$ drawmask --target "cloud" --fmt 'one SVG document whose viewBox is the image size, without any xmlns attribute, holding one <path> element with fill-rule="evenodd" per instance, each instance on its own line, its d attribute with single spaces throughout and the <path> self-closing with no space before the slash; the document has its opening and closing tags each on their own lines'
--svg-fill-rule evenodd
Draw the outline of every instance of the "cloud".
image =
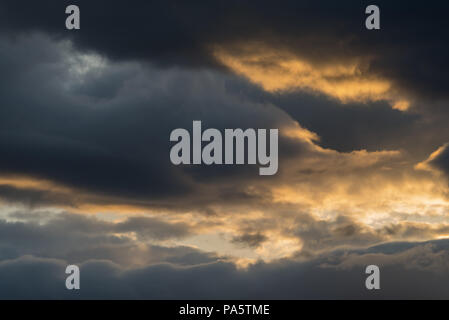
<svg viewBox="0 0 449 320">
<path fill-rule="evenodd" d="M 116 232 L 136 232 L 139 237 L 146 238 L 162 240 L 169 238 L 179 238 L 186 237 L 190 232 L 190 226 L 184 223 L 166 223 L 155 218 L 143 217 L 128 217 L 125 221 L 118 223 L 113 227 Z"/>
<path fill-rule="evenodd" d="M 217 48 L 215 54 L 218 60 L 238 74 L 241 74 L 270 92 L 290 92 L 300 90 L 324 94 L 336 99 L 344 103 L 355 102 L 389 101 L 394 109 L 403 111 L 409 108 L 410 102 L 392 92 L 392 84 L 387 80 L 371 75 L 365 71 L 363 65 L 369 63 L 361 61 L 344 62 L 340 64 L 333 63 L 326 65 L 314 65 L 288 52 L 282 52 L 278 50 L 258 45 L 238 44 L 238 48 L 242 53 L 236 55 L 226 49 Z"/>
<path fill-rule="evenodd" d="M 232 240 L 233 243 L 244 245 L 255 248 L 259 247 L 262 243 L 268 240 L 266 236 L 260 233 L 246 233 L 239 236 L 234 237 Z"/>
<path fill-rule="evenodd" d="M 7 108 L 3 109 L 0 137 L 0 149 L 5 151 L 0 163 L 2 194 L 6 201 L 20 201 L 21 196 L 30 205 L 58 205 L 66 209 L 72 207 L 88 210 L 88 206 L 115 205 L 144 208 L 148 207 L 175 210 L 179 207 L 203 207 L 230 201 L 256 203 L 267 194 L 267 187 L 282 180 L 286 182 L 295 176 L 292 172 L 320 171 L 334 163 L 346 166 L 346 171 L 373 168 L 383 163 L 395 162 L 401 153 L 393 151 L 339 153 L 316 145 L 319 136 L 303 127 L 272 103 L 244 99 L 229 88 L 241 84 L 238 78 L 213 71 L 194 71 L 178 69 L 160 70 L 134 63 L 115 63 L 94 55 L 86 55 L 77 51 L 67 42 L 53 42 L 45 36 L 24 37 L 14 43 L 5 39 L 2 43 L 4 59 L 10 61 L 5 72 L 12 75 L 1 93 Z M 256 166 L 226 167 L 174 167 L 167 159 L 170 147 L 169 134 L 175 127 L 191 128 L 192 120 L 202 119 L 205 127 L 226 128 L 281 128 L 279 176 L 266 179 L 267 186 L 255 187 L 255 178 L 259 179 Z M 26 53 L 22 51 L 38 43 L 46 47 L 30 66 L 23 67 L 19 62 Z M 12 125 L 22 113 L 29 116 L 20 119 L 21 127 Z M 100 93 L 93 93 L 92 87 L 99 88 Z M 25 80 L 31 85 L 22 85 Z"/>
<path fill-rule="evenodd" d="M 431 154 L 425 161 L 418 163 L 415 167 L 419 170 L 423 170 L 441 172 L 447 176 L 449 173 L 449 147 L 448 149 L 449 144 L 446 143 Z"/>
<path fill-rule="evenodd" d="M 160 245 L 154 242 L 159 241 L 184 238 L 190 235 L 190 226 L 183 223 L 170 223 L 157 218 L 149 217 L 130 217 L 117 222 L 111 222 L 78 214 L 64 213 L 56 214 L 39 211 L 26 213 L 21 211 L 10 214 L 9 220 L 0 220 L 1 239 L 0 254 L 0 260 L 15 258 L 25 255 L 31 255 L 46 258 L 56 258 L 79 263 L 91 259 L 105 259 L 124 266 L 141 265 L 158 262 L 169 261 L 175 264 L 187 264 L 200 261 L 209 261 L 215 257 L 211 254 L 201 253 L 191 247 L 173 245 L 166 247 Z M 40 219 L 36 220 L 39 215 Z"/>
<path fill-rule="evenodd" d="M 306 106 L 296 114 L 289 105 L 297 99 L 327 111 L 332 109 L 329 101 L 310 96 L 296 95 L 278 97 L 259 88 L 237 76 L 216 71 L 177 68 L 161 69 L 135 62 L 114 62 L 102 56 L 77 50 L 70 42 L 52 40 L 42 34 L 18 38 L 15 42 L 3 38 L 1 42 L 5 73 L 9 78 L 0 89 L 6 107 L 1 112 L 0 148 L 4 156 L 0 158 L 0 196 L 5 205 L 35 208 L 51 207 L 84 214 L 123 215 L 131 218 L 116 225 L 113 232 L 130 235 L 117 237 L 110 229 L 103 237 L 126 242 L 133 236 L 142 241 L 164 242 L 202 236 L 219 238 L 215 251 L 228 254 L 230 244 L 239 258 L 271 260 L 294 255 L 300 250 L 322 252 L 336 248 L 372 245 L 386 239 L 379 231 L 381 227 L 398 224 L 392 213 L 401 212 L 405 217 L 420 212 L 439 217 L 448 205 L 444 200 L 445 190 L 441 182 L 430 175 L 413 169 L 414 162 L 404 150 L 354 150 L 349 147 L 343 152 L 321 146 L 321 134 L 306 129 L 290 115 L 307 114 Z M 226 128 L 280 128 L 279 171 L 276 176 L 260 180 L 256 167 L 247 166 L 231 167 L 206 166 L 176 167 L 169 162 L 169 133 L 175 128 L 189 128 L 196 119 L 201 119 L 205 127 Z M 377 115 L 377 124 L 370 129 L 373 133 L 383 128 L 390 128 L 385 137 L 389 137 L 397 123 L 404 125 L 403 133 L 408 131 L 407 123 L 417 118 L 392 110 L 384 104 L 380 114 L 375 113 L 378 105 L 357 114 L 356 118 L 367 121 Z M 132 264 L 142 264 L 149 259 L 139 250 L 138 258 L 132 258 L 128 244 L 124 244 L 119 253 L 102 246 L 98 256 L 110 257 L 116 263 L 130 260 Z M 339 123 L 355 130 L 362 127 L 353 120 L 351 110 L 342 116 L 335 109 L 343 109 L 334 105 L 334 112 L 342 117 Z M 334 131 L 322 129 L 327 119 L 314 113 L 310 119 L 321 119 L 321 128 L 328 138 Z M 27 59 L 27 52 L 39 42 L 41 50 Z M 381 123 L 381 114 L 397 117 L 388 124 Z M 387 240 L 408 238 L 398 231 Z M 59 249 L 55 248 L 47 257 L 60 257 Z M 444 233 L 422 233 L 427 238 Z M 142 213 L 158 219 L 139 218 Z M 340 142 L 345 140 L 345 134 L 340 134 Z M 281 213 L 284 221 L 276 221 Z M 86 257 L 79 252 L 72 256 Z M 206 246 L 195 242 L 195 246 Z"/>
<path fill-rule="evenodd" d="M 25 3 L 7 0 L 0 3 L 0 155 L 0 296 L 40 298 L 321 298 L 374 297 L 364 289 L 364 264 L 382 264 L 382 292 L 375 297 L 445 297 L 447 241 L 417 242 L 448 237 L 447 134 L 447 44 L 440 40 L 447 34 L 446 3 L 440 2 L 423 7 L 418 1 L 407 2 L 407 14 L 403 4 L 380 1 L 382 30 L 373 33 L 363 28 L 365 3 L 291 1 L 244 4 L 240 1 L 183 3 L 176 1 L 135 1 L 130 7 L 111 2 L 81 0 L 81 30 L 72 33 L 64 28 L 66 2 Z M 256 166 L 174 166 L 169 162 L 170 132 L 176 128 L 191 128 L 192 120 L 201 120 L 204 128 L 279 128 L 279 173 L 274 177 L 260 177 Z M 63 289 L 65 264 L 76 263 L 82 266 L 83 292 L 77 297 Z"/>
<path fill-rule="evenodd" d="M 188 5 L 178 1 L 154 1 L 150 4 L 144 1 L 137 1 L 129 7 L 104 1 L 93 2 L 80 0 L 76 2 L 82 10 L 82 29 L 78 32 L 69 32 L 64 29 L 65 7 L 72 3 L 65 1 L 55 4 L 50 1 L 43 1 L 34 4 L 3 0 L 1 26 L 4 31 L 14 35 L 35 31 L 44 32 L 54 37 L 73 40 L 78 48 L 87 51 L 94 51 L 116 60 L 143 60 L 162 66 L 187 66 L 191 68 L 224 68 L 216 58 L 214 49 L 216 45 L 242 53 L 246 48 L 235 49 L 235 44 L 248 41 L 299 55 L 307 62 L 317 66 L 327 64 L 335 66 L 342 65 L 346 68 L 352 64 L 344 63 L 356 60 L 368 61 L 366 72 L 370 76 L 359 79 L 365 82 L 364 86 L 354 86 L 370 96 L 377 90 L 384 91 L 387 85 L 408 97 L 393 104 L 398 108 L 405 108 L 407 100 L 419 96 L 433 99 L 448 98 L 444 81 L 448 65 L 445 56 L 447 45 L 439 40 L 448 32 L 444 14 L 448 5 L 440 0 L 429 3 L 424 8 L 419 1 L 408 1 L 406 15 L 402 5 L 388 1 L 376 2 L 382 12 L 381 32 L 370 32 L 364 28 L 365 9 L 369 2 L 338 4 L 326 0 L 313 2 L 282 1 L 281 5 L 268 1 L 261 1 L 256 5 L 242 5 L 240 1 L 227 1 L 224 5 L 202 1 Z M 337 86 L 330 86 L 329 90 L 339 96 L 348 96 L 346 90 L 336 90 Z M 22 10 L 23 6 L 28 8 L 27 13 Z"/>
<path fill-rule="evenodd" d="M 81 291 L 75 292 L 64 289 L 66 261 L 25 256 L 17 259 L 0 262 L 0 297 L 4 299 L 62 299 L 94 299 L 98 298 L 115 299 L 280 299 L 348 299 L 352 298 L 365 299 L 427 299 L 448 297 L 447 287 L 449 280 L 447 276 L 447 240 L 428 243 L 415 243 L 410 245 L 390 244 L 352 252 L 339 252 L 307 262 L 303 262 L 284 260 L 268 264 L 260 263 L 251 266 L 245 270 L 238 270 L 232 263 L 219 262 L 179 268 L 169 264 L 163 264 L 134 269 L 124 269 L 117 265 L 106 261 L 90 261 L 81 265 Z M 366 275 L 364 271 L 367 264 L 377 264 L 380 268 L 381 290 L 374 292 L 366 290 L 364 286 Z"/>
</svg>

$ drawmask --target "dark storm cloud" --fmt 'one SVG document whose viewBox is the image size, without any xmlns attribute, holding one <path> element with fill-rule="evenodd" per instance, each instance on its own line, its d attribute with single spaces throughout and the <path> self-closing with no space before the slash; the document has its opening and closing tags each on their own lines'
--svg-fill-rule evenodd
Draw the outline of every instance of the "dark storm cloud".
<svg viewBox="0 0 449 320">
<path fill-rule="evenodd" d="M 405 149 L 421 159 L 446 141 L 449 131 L 443 122 L 446 117 L 438 118 L 432 118 L 416 113 L 410 113 L 392 109 L 386 102 L 358 103 L 352 102 L 343 104 L 329 98 L 312 94 L 295 92 L 288 92 L 280 94 L 264 92 L 255 86 L 243 81 L 237 82 L 228 84 L 229 91 L 242 97 L 260 103 L 268 101 L 282 109 L 305 128 L 318 134 L 320 139 L 317 143 L 321 146 L 342 152 L 365 149 L 369 151 Z"/>
<path fill-rule="evenodd" d="M 111 58 L 130 60 L 145 60 L 166 66 L 177 65 L 218 67 L 210 49 L 211 44 L 229 44 L 251 40 L 269 43 L 278 48 L 287 48 L 310 60 L 317 60 L 321 63 L 361 56 L 374 57 L 369 68 L 372 73 L 384 75 L 411 94 L 423 95 L 430 99 L 447 97 L 448 45 L 444 40 L 448 31 L 446 15 L 448 4 L 444 1 L 410 1 L 403 3 L 383 0 L 375 2 L 381 9 L 381 30 L 373 32 L 365 29 L 365 9 L 370 1 L 347 1 L 343 3 L 332 1 L 259 1 L 255 3 L 243 3 L 239 1 L 214 2 L 208 1 L 148 1 L 138 0 L 126 6 L 119 2 L 101 1 L 48 1 L 30 2 L 2 0 L 0 7 L 0 28 L 10 34 L 40 30 L 58 38 L 73 39 L 79 48 L 96 51 Z M 77 4 L 81 7 L 82 26 L 80 31 L 72 32 L 65 30 L 65 7 L 69 4 Z"/>
<path fill-rule="evenodd" d="M 134 269 L 124 269 L 108 261 L 89 261 L 81 265 L 81 290 L 74 293 L 65 289 L 65 272 L 66 262 L 62 260 L 37 258 L 30 256 L 0 262 L 0 297 L 4 299 L 15 299 L 19 298 L 70 299 L 120 298 L 125 299 L 309 299 L 319 298 L 332 299 L 375 299 L 384 298 L 397 299 L 418 298 L 425 299 L 449 297 L 446 259 L 448 254 L 448 240 L 425 243 L 416 243 L 404 245 L 400 243 L 393 243 L 358 251 L 335 252 L 308 262 L 298 262 L 291 260 L 284 260 L 271 263 L 260 263 L 250 266 L 248 270 L 239 270 L 231 263 L 217 262 L 187 267 L 178 267 L 168 264 L 162 264 Z M 381 291 L 368 291 L 365 287 L 365 267 L 371 264 L 380 266 Z"/>
<path fill-rule="evenodd" d="M 107 197 L 113 197 L 116 203 L 130 203 L 143 206 L 156 199 L 167 207 L 177 204 L 169 201 L 169 197 L 180 196 L 191 197 L 183 202 L 183 207 L 209 199 L 245 201 L 252 197 L 254 201 L 258 199 L 244 191 L 246 185 L 237 188 L 233 179 L 249 181 L 259 178 L 256 166 L 183 168 L 173 166 L 169 159 L 171 130 L 181 127 L 191 130 L 193 120 L 203 120 L 203 128 L 278 128 L 287 123 L 291 123 L 291 118 L 271 104 L 241 99 L 226 87 L 236 79 L 232 76 L 211 71 L 193 72 L 176 68 L 160 70 L 133 63 L 112 63 L 94 55 L 82 55 L 65 42 L 54 43 L 46 37 L 36 35 L 11 41 L 1 38 L 0 63 L 2 70 L 0 93 L 2 97 L 0 140 L 0 172 L 4 175 L 19 174 L 38 179 L 50 180 L 72 188 L 77 197 L 71 199 L 55 189 L 43 194 L 41 190 L 2 186 L 0 196 L 11 201 L 22 195 L 29 205 L 60 204 L 73 205 L 90 191 L 98 203 L 107 202 Z M 303 153 L 304 145 L 288 138 L 280 137 L 280 168 L 284 158 Z M 40 48 L 27 60 L 27 53 L 34 47 Z M 198 191 L 201 186 L 206 184 L 219 186 Z"/>
</svg>

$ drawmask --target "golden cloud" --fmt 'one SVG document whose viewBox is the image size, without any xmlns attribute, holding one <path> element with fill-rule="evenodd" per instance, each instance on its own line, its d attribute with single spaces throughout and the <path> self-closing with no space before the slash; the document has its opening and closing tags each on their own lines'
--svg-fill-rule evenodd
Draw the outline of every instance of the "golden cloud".
<svg viewBox="0 0 449 320">
<path fill-rule="evenodd" d="M 415 166 L 415 169 L 428 171 L 436 173 L 440 173 L 440 171 L 432 166 L 431 163 L 436 159 L 448 148 L 449 144 L 444 144 L 444 145 L 440 147 L 429 156 L 426 160 L 419 163 Z"/>
<path fill-rule="evenodd" d="M 372 75 L 367 72 L 368 60 L 359 58 L 330 65 L 313 63 L 301 58 L 294 54 L 284 50 L 279 50 L 260 44 L 247 44 L 239 46 L 239 50 L 222 46 L 215 46 L 213 50 L 215 57 L 223 64 L 236 73 L 259 85 L 268 92 L 301 90 L 316 93 L 321 93 L 336 99 L 343 103 L 354 102 L 388 101 L 397 110 L 407 110 L 410 106 L 410 101 L 397 93 L 390 81 L 377 75 Z"/>
</svg>

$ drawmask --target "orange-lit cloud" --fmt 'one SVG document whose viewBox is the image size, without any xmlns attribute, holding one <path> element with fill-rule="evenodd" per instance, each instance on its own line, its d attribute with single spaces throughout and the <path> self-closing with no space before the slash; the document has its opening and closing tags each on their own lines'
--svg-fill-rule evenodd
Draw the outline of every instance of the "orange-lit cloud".
<svg viewBox="0 0 449 320">
<path fill-rule="evenodd" d="M 410 107 L 410 101 L 396 93 L 392 83 L 387 79 L 371 74 L 367 71 L 368 60 L 359 58 L 337 63 L 321 65 L 307 61 L 287 51 L 274 49 L 265 45 L 257 44 L 239 46 L 239 50 L 234 50 L 221 46 L 214 47 L 215 57 L 226 66 L 238 74 L 242 75 L 271 92 L 301 90 L 324 94 L 338 100 L 343 103 L 356 102 L 389 101 L 393 108 L 404 111 Z"/>
<path fill-rule="evenodd" d="M 426 160 L 419 163 L 414 167 L 418 170 L 422 170 L 429 171 L 436 173 L 439 173 L 439 170 L 435 169 L 431 164 L 434 160 L 441 156 L 444 151 L 448 148 L 449 144 L 445 144 L 432 153 L 431 154 Z"/>
<path fill-rule="evenodd" d="M 315 254 L 336 248 L 366 246 L 386 241 L 403 240 L 428 240 L 446 236 L 449 230 L 444 219 L 449 209 L 447 182 L 425 171 L 417 170 L 402 151 L 388 150 L 372 152 L 360 150 L 345 153 L 322 147 L 316 144 L 320 137 L 291 120 L 279 133 L 301 148 L 301 153 L 297 156 L 284 157 L 282 164 L 282 172 L 271 180 L 261 184 L 257 181 L 241 181 L 241 187 L 249 198 L 239 202 L 220 197 L 221 183 L 198 185 L 203 194 L 157 202 L 109 197 L 74 189 L 49 181 L 28 177 L 1 177 L 0 184 L 22 190 L 35 190 L 62 195 L 73 202 L 55 202 L 44 205 L 95 216 L 113 223 L 123 223 L 125 217 L 154 217 L 169 225 L 186 225 L 191 233 L 183 239 L 158 241 L 166 245 L 177 245 L 194 246 L 199 249 L 234 258 L 241 266 L 260 259 L 267 261 L 291 257 L 300 254 Z M 261 235 L 260 243 L 245 243 L 245 235 Z M 114 235 L 132 238 L 137 242 L 146 242 L 134 237 L 132 231 Z M 434 153 L 429 159 L 437 157 L 441 150 Z M 232 180 L 229 185 L 236 188 Z"/>
</svg>

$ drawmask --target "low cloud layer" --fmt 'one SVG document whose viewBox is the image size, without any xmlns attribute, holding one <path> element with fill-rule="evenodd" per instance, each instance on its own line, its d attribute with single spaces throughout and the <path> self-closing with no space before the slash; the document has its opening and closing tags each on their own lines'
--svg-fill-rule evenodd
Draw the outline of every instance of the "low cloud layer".
<svg viewBox="0 0 449 320">
<path fill-rule="evenodd" d="M 0 281 L 2 285 L 0 297 L 4 299 L 24 298 L 67 299 L 234 299 L 377 299 L 418 299 L 447 298 L 449 294 L 447 288 L 449 280 L 447 276 L 447 241 L 418 244 L 392 244 L 355 252 L 337 253 L 307 262 L 300 262 L 287 260 L 269 264 L 261 263 L 252 266 L 246 270 L 237 270 L 234 264 L 225 262 L 213 262 L 195 266 L 180 267 L 170 264 L 161 264 L 135 269 L 124 269 L 117 265 L 106 261 L 90 261 L 81 265 L 81 291 L 67 291 L 64 286 L 65 261 L 53 259 L 44 259 L 27 256 L 17 259 L 0 262 Z M 375 292 L 366 290 L 364 286 L 365 268 L 369 264 L 379 265 L 381 272 L 381 290 Z"/>
</svg>

